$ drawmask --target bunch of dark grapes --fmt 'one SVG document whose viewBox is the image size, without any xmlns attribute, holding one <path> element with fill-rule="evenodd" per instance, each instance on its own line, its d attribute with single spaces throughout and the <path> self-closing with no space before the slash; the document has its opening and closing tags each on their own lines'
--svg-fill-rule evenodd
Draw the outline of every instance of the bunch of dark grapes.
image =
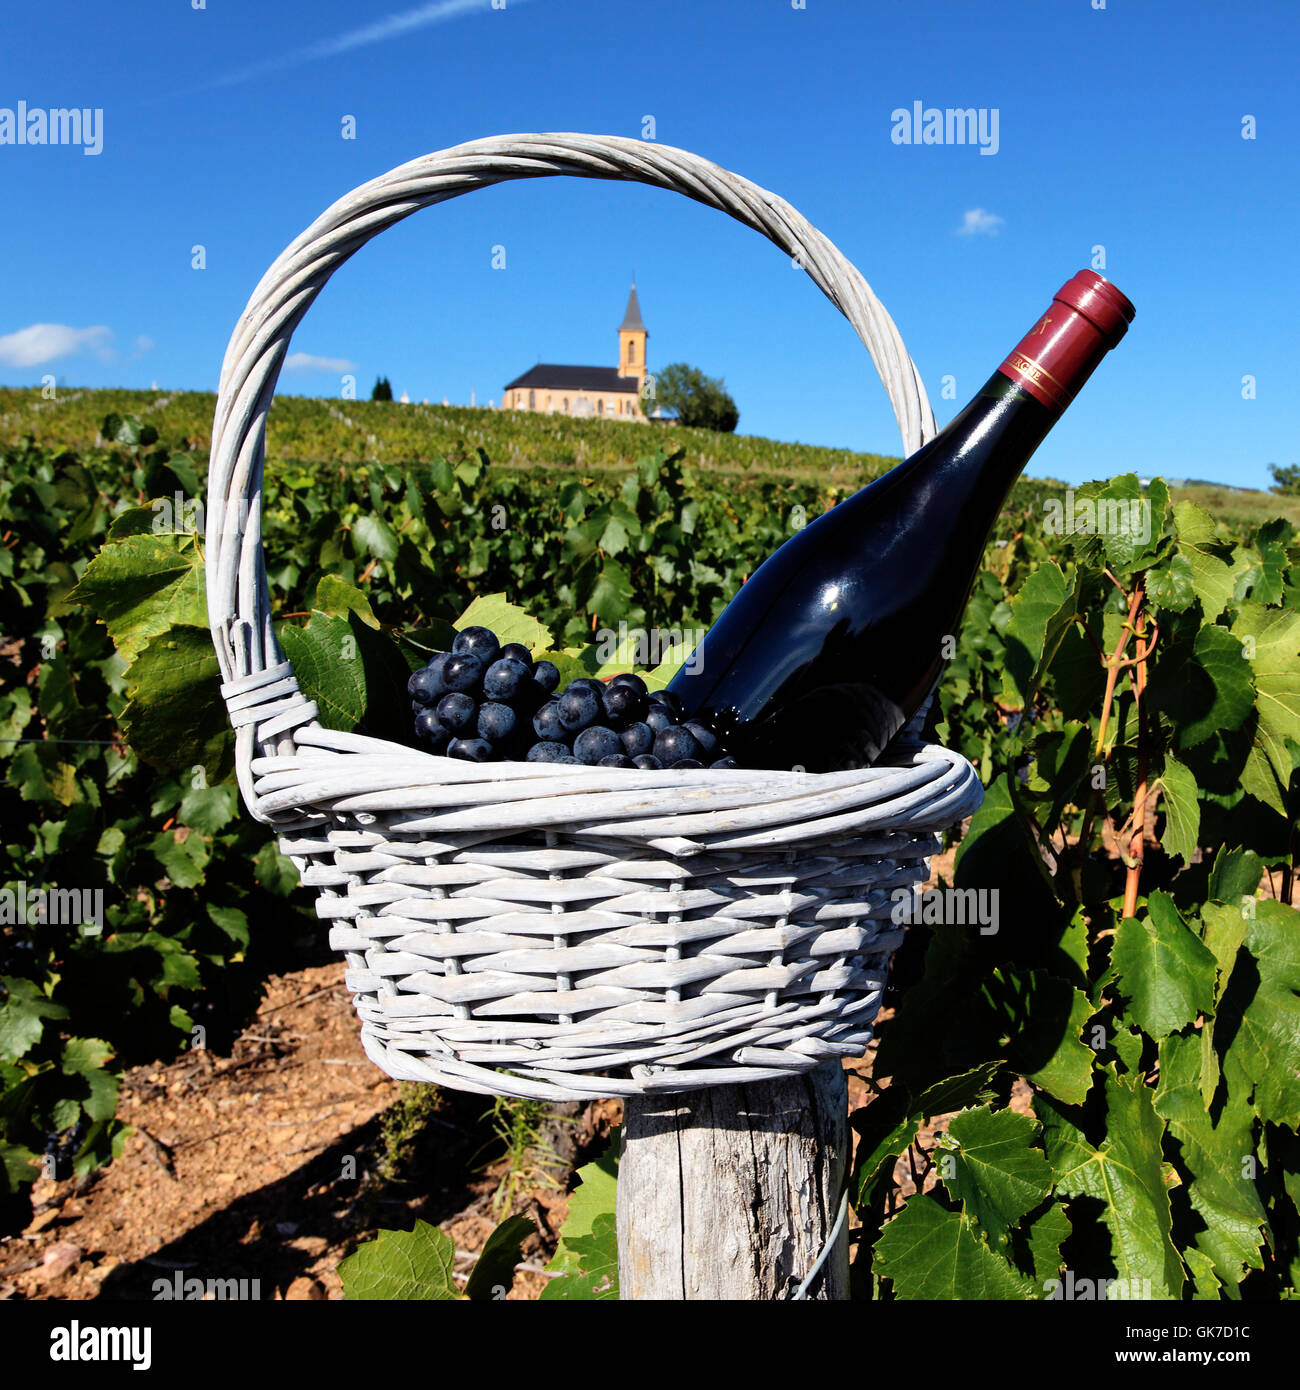
<svg viewBox="0 0 1300 1390">
<path fill-rule="evenodd" d="M 583 676 L 558 693 L 559 673 L 553 662 L 533 661 L 528 650 L 519 643 L 501 644 L 490 628 L 470 627 L 458 632 L 450 652 L 438 655 L 408 679 L 417 739 L 428 751 L 474 762 L 512 760 L 646 769 L 736 767 L 707 726 L 687 718 L 679 698 L 667 691 L 649 692 L 640 676 L 619 674 L 606 683 Z"/>
</svg>

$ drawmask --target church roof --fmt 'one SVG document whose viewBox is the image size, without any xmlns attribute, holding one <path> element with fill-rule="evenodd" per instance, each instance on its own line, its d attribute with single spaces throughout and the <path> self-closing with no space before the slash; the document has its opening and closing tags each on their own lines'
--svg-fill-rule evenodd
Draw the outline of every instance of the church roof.
<svg viewBox="0 0 1300 1390">
<path fill-rule="evenodd" d="M 624 320 L 620 327 L 620 331 L 646 331 L 641 316 L 635 284 L 631 289 Z"/>
<path fill-rule="evenodd" d="M 507 391 L 519 388 L 538 388 L 563 390 L 638 393 L 637 377 L 621 375 L 617 367 L 546 364 L 538 364 L 504 386 Z"/>
</svg>

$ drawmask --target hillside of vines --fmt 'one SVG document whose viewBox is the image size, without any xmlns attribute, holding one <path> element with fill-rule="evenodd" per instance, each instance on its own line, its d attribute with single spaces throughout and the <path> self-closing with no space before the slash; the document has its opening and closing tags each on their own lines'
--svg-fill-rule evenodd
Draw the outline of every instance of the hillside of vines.
<svg viewBox="0 0 1300 1390">
<path fill-rule="evenodd" d="M 984 805 L 958 839 L 955 886 L 998 895 L 1001 929 L 988 936 L 946 919 L 914 923 L 895 963 L 896 1013 L 882 1029 L 875 1073 L 891 1084 L 853 1114 L 854 1295 L 865 1299 L 1042 1298 L 1072 1269 L 1164 1299 L 1290 1298 L 1300 1277 L 1300 919 L 1293 906 L 1300 841 L 1300 543 L 1287 517 L 1227 521 L 1131 472 L 1077 490 L 1105 525 L 1061 530 L 1059 484 L 1018 483 L 996 526 L 931 719 L 932 735 L 970 758 L 988 789 Z M 191 395 L 94 418 L 97 392 L 41 408 L 8 392 L 0 464 L 0 879 L 11 905 L 0 928 L 0 1168 L 13 1222 L 38 1175 L 82 1182 L 121 1152 L 130 1127 L 117 1102 L 123 1069 L 205 1048 L 228 1050 L 253 1015 L 267 979 L 319 925 L 291 865 L 240 804 L 207 623 L 201 517 L 209 397 Z M 601 629 L 706 627 L 768 553 L 888 461 L 639 426 L 430 410 L 441 435 L 413 408 L 329 403 L 277 402 L 263 511 L 268 583 L 283 643 L 330 726 L 408 741 L 403 680 L 474 600 L 503 595 L 538 624 L 539 642 L 591 670 Z M 556 1297 L 599 1297 L 591 1271 L 611 1268 L 609 1221 L 556 1252 Z M 100 894 L 99 927 L 14 911 L 19 888 Z M 902 1192 L 900 1164 L 931 1181 Z M 394 1234 L 375 1244 L 406 1258 Z M 440 1250 L 430 1230 L 406 1234 Z"/>
</svg>

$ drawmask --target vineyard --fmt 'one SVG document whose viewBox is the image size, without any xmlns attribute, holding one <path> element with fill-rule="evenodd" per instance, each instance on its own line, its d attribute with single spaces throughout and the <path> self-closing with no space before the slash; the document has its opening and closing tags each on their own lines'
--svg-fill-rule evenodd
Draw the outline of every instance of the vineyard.
<svg viewBox="0 0 1300 1390">
<path fill-rule="evenodd" d="M 1020 481 L 999 521 L 932 715 L 933 736 L 971 759 L 987 789 L 984 805 L 957 839 L 950 887 L 996 896 L 997 931 L 937 918 L 914 923 L 894 965 L 892 1006 L 852 1118 L 853 1283 L 860 1299 L 1051 1298 L 1077 1270 L 1132 1297 L 1211 1300 L 1292 1298 L 1300 1271 L 1300 923 L 1294 904 L 1300 848 L 1300 519 L 1241 494 L 1228 518 L 1130 473 L 1074 490 L 1093 523 L 1062 528 L 1062 485 Z M 0 1109 L 4 1234 L 27 1222 L 36 1179 L 83 1188 L 122 1153 L 131 1131 L 117 1098 L 126 1069 L 236 1047 L 272 974 L 310 959 L 319 924 L 290 864 L 240 806 L 204 600 L 201 506 L 212 396 L 72 391 L 55 403 L 0 389 L 0 758 L 3 762 Z M 410 741 L 403 683 L 469 606 L 527 624 L 568 673 L 613 669 L 603 632 L 703 628 L 784 538 L 890 465 L 887 458 L 653 426 L 445 408 L 279 398 L 270 413 L 263 537 L 282 642 L 326 725 Z M 400 1297 L 490 1297 L 533 1230 L 525 1160 L 501 1225 L 459 1293 L 443 1231 L 360 1231 L 343 1279 L 351 1297 L 397 1296 L 399 1267 L 420 1271 Z M 596 1154 L 558 1241 L 543 1241 L 549 1298 L 613 1298 L 612 1161 Z M 499 1122 L 518 1154 L 538 1144 L 546 1120 L 535 1102 L 516 1102 Z M 103 907 L 99 922 L 52 911 L 58 890 Z"/>
</svg>

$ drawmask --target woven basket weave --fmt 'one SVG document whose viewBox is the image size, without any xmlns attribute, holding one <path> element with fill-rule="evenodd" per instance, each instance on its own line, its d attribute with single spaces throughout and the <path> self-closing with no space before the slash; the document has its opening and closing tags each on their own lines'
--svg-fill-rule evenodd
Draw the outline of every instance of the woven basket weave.
<svg viewBox="0 0 1300 1390">
<path fill-rule="evenodd" d="M 371 237 L 423 207 L 504 180 L 559 175 L 633 180 L 676 191 L 732 215 L 789 253 L 859 332 L 887 389 L 909 455 L 935 433 L 932 411 L 895 327 L 857 270 L 784 200 L 687 151 L 615 137 L 551 134 L 494 137 L 430 154 L 379 177 L 338 201 L 285 250 L 262 278 L 234 332 L 223 366 L 213 428 L 207 523 L 207 597 L 226 704 L 237 736 L 237 777 L 249 812 L 276 829 L 343 953 L 367 1053 L 388 1075 L 490 1094 L 573 1100 L 777 1078 L 864 1050 L 900 932 L 891 919 L 897 891 L 924 881 L 938 831 L 973 812 L 983 794 L 970 763 L 952 751 L 918 741 L 919 717 L 876 767 L 824 775 L 740 770 L 657 772 L 520 763 L 475 765 L 321 727 L 275 637 L 259 530 L 266 416 L 292 332 L 332 273 Z"/>
</svg>

